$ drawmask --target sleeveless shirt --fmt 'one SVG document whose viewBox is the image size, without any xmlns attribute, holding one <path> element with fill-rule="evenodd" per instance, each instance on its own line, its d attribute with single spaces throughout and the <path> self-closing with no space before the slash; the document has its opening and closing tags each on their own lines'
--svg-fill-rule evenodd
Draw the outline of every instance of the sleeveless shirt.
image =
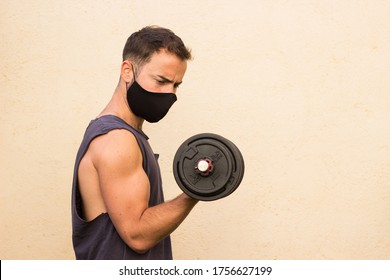
<svg viewBox="0 0 390 280">
<path fill-rule="evenodd" d="M 120 237 L 107 213 L 103 213 L 93 220 L 88 222 L 83 219 L 82 206 L 82 201 L 79 189 L 78 178 L 78 170 L 81 160 L 87 151 L 90 144 L 96 137 L 103 135 L 114 129 L 126 129 L 134 135 L 137 141 L 143 157 L 143 168 L 148 177 L 150 184 L 150 191 L 149 208 L 164 202 L 160 169 L 157 161 L 158 156 L 154 154 L 149 144 L 147 135 L 133 128 L 120 118 L 113 115 L 106 115 L 91 121 L 86 130 L 76 157 L 74 169 L 72 189 L 72 238 L 76 259 L 134 259 L 138 260 L 157 259 L 172 259 L 172 253 L 170 236 L 168 236 L 144 254 L 139 254 L 132 250 Z"/>
</svg>

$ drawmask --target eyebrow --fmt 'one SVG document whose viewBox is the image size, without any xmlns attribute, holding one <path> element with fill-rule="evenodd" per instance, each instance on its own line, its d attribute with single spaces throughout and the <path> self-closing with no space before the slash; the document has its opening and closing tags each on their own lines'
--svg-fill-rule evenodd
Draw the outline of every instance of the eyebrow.
<svg viewBox="0 0 390 280">
<path fill-rule="evenodd" d="M 175 85 L 173 86 L 178 86 L 183 83 L 182 82 L 182 81 L 175 83 L 173 83 L 175 82 L 163 76 L 159 75 L 156 76 L 161 79 L 165 82 L 170 83 Z"/>
</svg>

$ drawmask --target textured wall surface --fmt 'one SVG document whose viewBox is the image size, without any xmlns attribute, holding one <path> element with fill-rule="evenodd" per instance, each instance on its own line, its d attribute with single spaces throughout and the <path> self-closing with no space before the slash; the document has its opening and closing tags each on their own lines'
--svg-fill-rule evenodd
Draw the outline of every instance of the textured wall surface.
<svg viewBox="0 0 390 280">
<path fill-rule="evenodd" d="M 103 108 L 110 98 L 118 81 L 122 49 L 128 35 L 146 25 L 156 24 L 173 29 L 193 51 L 194 56 L 178 94 L 178 101 L 164 120 L 156 124 L 143 127 L 160 159 L 167 200 L 181 193 L 172 175 L 172 160 L 177 147 L 191 135 L 202 132 L 212 132 L 222 135 L 236 143 L 245 157 L 246 169 L 244 180 L 236 192 L 223 200 L 199 203 L 181 227 L 172 235 L 175 259 L 390 259 L 390 251 L 390 2 L 377 0 L 346 1 L 281 1 L 221 1 L 106 1 L 102 0 L 70 1 L 16 1 L 2 0 L 0 4 L 0 181 L 0 259 L 72 259 L 70 212 L 70 196 L 74 157 L 86 126 Z"/>
</svg>

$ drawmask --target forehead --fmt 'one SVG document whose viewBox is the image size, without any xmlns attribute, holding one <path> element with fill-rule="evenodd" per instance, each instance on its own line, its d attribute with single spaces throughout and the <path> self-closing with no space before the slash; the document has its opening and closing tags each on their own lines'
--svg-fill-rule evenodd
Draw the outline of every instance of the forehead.
<svg viewBox="0 0 390 280">
<path fill-rule="evenodd" d="M 143 65 L 140 74 L 144 73 L 152 75 L 162 75 L 168 78 L 173 79 L 180 79 L 184 76 L 187 66 L 187 62 L 181 59 L 174 54 L 171 53 L 164 50 L 160 50 L 162 51 L 156 52 L 152 55 L 149 61 Z"/>
</svg>

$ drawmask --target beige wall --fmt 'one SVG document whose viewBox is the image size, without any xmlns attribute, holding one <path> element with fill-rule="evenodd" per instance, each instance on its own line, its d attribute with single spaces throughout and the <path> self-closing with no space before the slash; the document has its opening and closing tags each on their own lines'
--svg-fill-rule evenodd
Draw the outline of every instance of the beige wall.
<svg viewBox="0 0 390 280">
<path fill-rule="evenodd" d="M 70 212 L 70 196 L 73 161 L 85 127 L 107 103 L 117 82 L 123 44 L 130 33 L 146 25 L 155 24 L 171 28 L 192 48 L 195 59 L 189 66 L 185 80 L 179 91 L 179 99 L 166 119 L 156 125 L 146 125 L 145 129 L 156 152 L 161 154 L 160 159 L 167 198 L 172 198 L 181 192 L 174 182 L 171 167 L 172 159 L 178 146 L 191 135 L 202 132 L 213 132 L 224 136 L 236 143 L 245 157 L 246 167 L 245 177 L 237 192 L 225 199 L 209 203 L 200 203 L 173 236 L 175 259 L 390 259 L 390 251 L 390 2 L 377 0 L 351 1 L 246 1 L 102 1 L 12 1 L 2 0 L 0 4 L 0 144 L 1 212 L 0 259 L 72 259 Z"/>
</svg>

